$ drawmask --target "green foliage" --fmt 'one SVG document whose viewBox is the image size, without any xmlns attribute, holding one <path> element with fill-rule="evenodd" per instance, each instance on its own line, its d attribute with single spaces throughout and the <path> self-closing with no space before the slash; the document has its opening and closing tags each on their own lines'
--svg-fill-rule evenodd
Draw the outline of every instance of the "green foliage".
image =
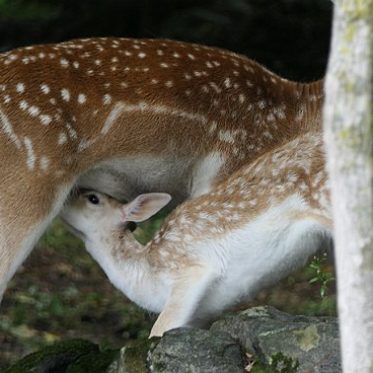
<svg viewBox="0 0 373 373">
<path fill-rule="evenodd" d="M 84 248 L 83 242 L 71 234 L 67 233 L 65 228 L 63 224 L 59 221 L 55 221 L 52 226 L 52 227 L 47 230 L 43 236 L 41 240 L 41 244 L 47 246 L 52 247 L 58 250 L 64 250 L 67 248 Z"/>
<path fill-rule="evenodd" d="M 152 239 L 157 231 L 159 230 L 167 215 L 167 211 L 161 211 L 161 212 L 157 214 L 153 217 L 147 221 L 139 224 L 137 228 L 134 232 L 135 237 L 140 243 L 144 245 Z"/>
<path fill-rule="evenodd" d="M 271 356 L 270 366 L 274 368 L 275 372 L 286 373 L 296 373 L 298 369 L 299 365 L 299 361 L 290 357 L 286 356 L 280 352 L 275 354 Z"/>
<path fill-rule="evenodd" d="M 24 0 L 0 0 L 0 18 L 6 19 L 23 20 L 40 20 L 54 18 L 59 15 L 61 10 L 61 6 L 58 1 L 50 2 L 52 1 Z"/>
<path fill-rule="evenodd" d="M 320 284 L 320 297 L 323 298 L 325 297 L 328 291 L 331 282 L 335 281 L 333 274 L 329 271 L 326 270 L 325 265 L 327 261 L 327 253 L 318 256 L 314 256 L 309 266 L 313 273 L 313 277 L 309 281 L 310 284 Z"/>
<path fill-rule="evenodd" d="M 269 363 L 264 364 L 260 361 L 258 357 L 254 357 L 250 355 L 251 360 L 249 365 L 250 367 L 249 372 L 254 373 L 297 373 L 299 366 L 299 361 L 290 357 L 284 355 L 284 354 L 280 352 L 271 356 Z"/>
</svg>

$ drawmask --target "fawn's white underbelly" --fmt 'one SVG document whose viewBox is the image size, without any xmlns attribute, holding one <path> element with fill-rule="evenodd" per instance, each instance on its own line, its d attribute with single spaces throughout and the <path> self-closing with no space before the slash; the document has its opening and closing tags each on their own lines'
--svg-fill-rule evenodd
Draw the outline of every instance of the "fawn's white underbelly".
<svg viewBox="0 0 373 373">
<path fill-rule="evenodd" d="M 200 307 L 200 313 L 213 314 L 241 301 L 252 299 L 259 290 L 276 282 L 298 268 L 304 265 L 309 257 L 319 249 L 323 243 L 330 243 L 331 232 L 315 220 L 310 219 L 294 220 L 292 212 L 305 212 L 308 208 L 303 201 L 300 196 L 294 195 L 268 209 L 263 213 L 241 227 L 217 239 L 210 239 L 202 241 L 196 248 L 203 256 L 203 261 L 218 271 L 218 278 L 210 288 Z"/>
</svg>

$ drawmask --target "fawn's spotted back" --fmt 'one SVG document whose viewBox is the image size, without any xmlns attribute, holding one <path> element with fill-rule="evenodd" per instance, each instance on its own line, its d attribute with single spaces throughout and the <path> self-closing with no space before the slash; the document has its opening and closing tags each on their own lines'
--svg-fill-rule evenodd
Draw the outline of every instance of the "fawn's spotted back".
<svg viewBox="0 0 373 373">
<path fill-rule="evenodd" d="M 321 133 L 310 133 L 294 140 L 260 157 L 252 163 L 242 167 L 210 193 L 193 200 L 186 202 L 175 211 L 156 236 L 152 245 L 162 242 L 162 246 L 169 241 L 173 242 L 191 241 L 204 236 L 222 236 L 231 230 L 238 229 L 254 218 L 273 206 L 278 204 L 293 195 L 299 196 L 304 202 L 307 207 L 307 214 L 322 220 L 324 224 L 331 228 L 329 185 L 325 167 L 325 157 Z M 302 216 L 294 216 L 294 220 L 302 218 Z M 178 250 L 176 245 L 173 250 Z"/>
</svg>

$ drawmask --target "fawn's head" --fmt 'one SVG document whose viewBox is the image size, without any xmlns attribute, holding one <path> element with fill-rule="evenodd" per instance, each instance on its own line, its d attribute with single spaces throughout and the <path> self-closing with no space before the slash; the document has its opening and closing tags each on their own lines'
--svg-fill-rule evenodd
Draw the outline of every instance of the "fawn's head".
<svg viewBox="0 0 373 373">
<path fill-rule="evenodd" d="M 139 195 L 133 200 L 127 203 L 123 203 L 104 194 L 94 191 L 87 191 L 79 193 L 77 196 L 72 197 L 61 213 L 61 218 L 71 231 L 82 239 L 94 236 L 103 232 L 110 232 L 120 227 L 127 227 L 129 222 L 141 222 L 147 220 L 163 208 L 171 199 L 171 195 L 164 193 L 148 193 Z"/>
</svg>

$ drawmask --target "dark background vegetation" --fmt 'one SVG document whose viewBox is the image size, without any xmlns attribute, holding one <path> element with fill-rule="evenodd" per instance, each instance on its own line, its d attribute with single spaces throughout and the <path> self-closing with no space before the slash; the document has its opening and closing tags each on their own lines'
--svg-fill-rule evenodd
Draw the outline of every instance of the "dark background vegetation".
<svg viewBox="0 0 373 373">
<path fill-rule="evenodd" d="M 323 75 L 325 68 L 329 39 L 331 16 L 331 0 L 278 0 L 274 1 L 262 0 L 0 0 L 0 45 L 3 50 L 22 45 L 33 43 L 55 42 L 77 37 L 102 36 L 157 37 L 172 38 L 222 47 L 248 55 L 281 75 L 299 80 L 315 79 Z"/>
<path fill-rule="evenodd" d="M 173 38 L 226 48 L 249 56 L 286 78 L 304 81 L 317 79 L 323 76 L 326 66 L 330 35 L 332 5 L 329 0 L 81 0 L 0 0 L 0 50 L 4 51 L 20 46 L 38 43 L 56 42 L 79 37 L 102 36 L 149 37 Z M 148 330 L 154 318 L 130 303 L 110 285 L 101 271 L 84 251 L 81 243 L 66 233 L 58 222 L 46 235 L 10 285 L 0 310 L 0 371 L 11 361 L 45 344 L 72 337 L 84 337 L 101 344 L 117 347 L 130 340 L 147 337 Z M 329 270 L 325 264 L 317 263 L 304 271 L 288 278 L 275 288 L 259 295 L 257 302 L 271 304 L 289 312 L 316 314 L 333 314 L 335 310 L 335 300 L 333 295 L 320 299 L 320 286 L 329 282 L 330 274 L 317 273 L 321 268 Z M 150 223 L 139 233 L 143 237 L 155 223 Z M 311 278 L 318 278 L 316 282 L 310 283 Z"/>
</svg>

